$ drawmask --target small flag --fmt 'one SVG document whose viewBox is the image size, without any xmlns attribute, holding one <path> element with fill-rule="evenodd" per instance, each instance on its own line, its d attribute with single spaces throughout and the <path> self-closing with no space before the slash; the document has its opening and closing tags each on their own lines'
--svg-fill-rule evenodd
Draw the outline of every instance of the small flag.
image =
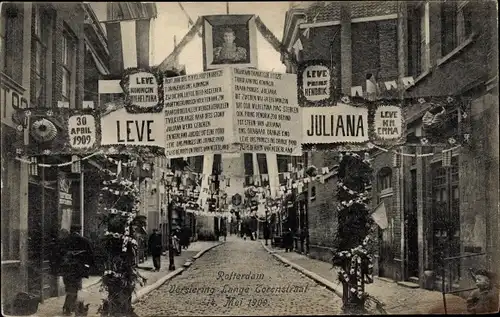
<svg viewBox="0 0 500 317">
<path fill-rule="evenodd" d="M 381 202 L 375 209 L 371 216 L 375 222 L 381 229 L 385 229 L 388 227 L 388 223 L 385 204 L 384 202 Z"/>
</svg>

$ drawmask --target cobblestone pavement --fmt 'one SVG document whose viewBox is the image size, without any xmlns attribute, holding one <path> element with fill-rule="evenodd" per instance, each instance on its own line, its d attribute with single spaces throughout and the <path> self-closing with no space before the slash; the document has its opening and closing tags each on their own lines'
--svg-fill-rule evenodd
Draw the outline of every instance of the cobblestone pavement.
<svg viewBox="0 0 500 317">
<path fill-rule="evenodd" d="M 140 316 L 186 316 L 257 315 L 331 315 L 341 314 L 341 300 L 330 291 L 294 270 L 285 266 L 275 259 L 261 246 L 260 241 L 245 240 L 231 235 L 226 243 L 208 252 L 181 275 L 176 277 L 141 299 L 135 306 L 135 312 Z"/>
<path fill-rule="evenodd" d="M 97 316 L 97 311 L 102 302 L 102 299 L 106 297 L 106 293 L 100 292 L 101 282 L 80 290 L 79 295 L 86 303 L 90 304 L 88 316 Z M 152 258 L 149 256 L 147 260 L 139 265 L 140 270 L 140 274 L 147 278 L 147 282 L 145 286 L 151 285 L 166 275 L 170 273 L 168 270 L 168 256 L 161 256 L 161 270 L 157 272 L 150 271 L 153 267 Z M 34 316 L 62 316 L 62 307 L 64 302 L 65 296 L 60 296 L 47 299 L 43 304 L 40 304 L 37 312 Z M 190 259 L 202 250 L 219 243 L 217 242 L 212 242 L 198 241 L 191 244 L 187 250 L 182 250 L 181 256 L 175 256 L 175 262 L 176 268 L 182 267 L 185 262 Z M 92 282 L 87 281 L 83 286 Z M 90 277 L 95 280 L 96 277 Z"/>
<path fill-rule="evenodd" d="M 387 314 L 428 314 L 432 312 L 437 312 L 444 313 L 443 308 L 443 300 L 441 292 L 427 290 L 419 288 L 410 288 L 398 285 L 396 282 L 390 282 L 375 278 L 374 283 L 366 285 L 366 292 L 384 304 L 383 308 Z M 282 249 L 269 247 L 271 250 L 293 263 L 326 279 L 336 284 L 338 283 L 337 276 L 337 272 L 330 263 L 316 260 L 295 252 L 286 252 Z M 447 298 L 449 313 L 466 313 L 465 301 L 460 297 L 448 294 Z M 375 305 L 368 305 L 369 312 L 373 314 L 379 314 L 383 312 L 376 310 Z M 342 287 L 338 284 L 340 292 L 342 292 Z"/>
</svg>

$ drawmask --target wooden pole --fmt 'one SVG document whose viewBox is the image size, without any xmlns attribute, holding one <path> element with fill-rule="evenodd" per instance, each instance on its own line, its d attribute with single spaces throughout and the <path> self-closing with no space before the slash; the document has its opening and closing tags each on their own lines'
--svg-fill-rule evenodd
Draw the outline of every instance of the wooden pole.
<svg viewBox="0 0 500 317">
<path fill-rule="evenodd" d="M 45 168 L 43 164 L 45 163 L 45 159 L 43 156 L 40 158 L 42 165 L 40 166 L 41 170 L 40 176 L 41 182 L 40 180 L 41 188 L 41 203 L 40 230 L 41 234 L 40 239 L 40 281 L 41 292 L 40 300 L 42 304 L 44 300 L 44 277 L 43 268 L 44 264 L 45 244 L 45 185 Z"/>
<path fill-rule="evenodd" d="M 226 14 L 230 15 L 229 14 L 229 2 L 226 2 Z"/>
</svg>

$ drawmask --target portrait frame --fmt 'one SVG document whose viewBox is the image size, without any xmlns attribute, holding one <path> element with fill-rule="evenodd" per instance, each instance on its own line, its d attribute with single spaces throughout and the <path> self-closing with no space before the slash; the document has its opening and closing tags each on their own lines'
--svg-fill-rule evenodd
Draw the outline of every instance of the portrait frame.
<svg viewBox="0 0 500 317">
<path fill-rule="evenodd" d="M 211 15 L 209 16 L 203 16 L 203 61 L 204 71 L 218 69 L 223 67 L 258 68 L 257 55 L 257 31 L 255 21 L 255 15 Z M 231 63 L 215 63 L 214 50 L 221 41 L 221 31 L 225 28 L 231 28 L 235 33 L 235 45 L 246 50 L 246 58 L 244 61 Z M 242 36 L 247 38 L 241 39 Z"/>
</svg>

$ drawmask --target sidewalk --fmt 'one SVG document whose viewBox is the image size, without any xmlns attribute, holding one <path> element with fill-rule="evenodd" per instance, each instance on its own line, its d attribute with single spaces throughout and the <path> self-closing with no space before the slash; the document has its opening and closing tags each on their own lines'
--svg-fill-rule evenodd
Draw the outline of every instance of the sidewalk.
<svg viewBox="0 0 500 317">
<path fill-rule="evenodd" d="M 427 290 L 419 288 L 411 288 L 402 286 L 393 281 L 385 280 L 375 277 L 373 284 L 366 284 L 366 292 L 384 304 L 383 308 L 387 314 L 428 314 L 443 307 L 443 300 L 441 292 Z M 313 259 L 301 254 L 294 252 L 287 252 L 283 249 L 275 248 L 266 245 L 262 242 L 263 247 L 280 261 L 285 263 L 316 281 L 331 290 L 340 297 L 342 297 L 342 284 L 338 281 L 336 268 L 332 268 L 332 264 L 318 260 Z M 457 296 L 446 294 L 448 305 L 448 314 L 457 310 L 465 314 L 465 300 Z M 375 305 L 370 305 L 369 312 L 373 314 L 381 314 L 382 312 L 376 310 Z"/>
<path fill-rule="evenodd" d="M 146 285 L 137 288 L 133 301 L 145 295 L 170 279 L 182 273 L 188 266 L 205 252 L 214 247 L 224 243 L 215 241 L 198 241 L 192 243 L 187 250 L 182 250 L 181 256 L 175 256 L 175 262 L 176 270 L 171 273 L 168 269 L 168 255 L 161 257 L 161 270 L 158 272 L 152 272 L 153 264 L 151 256 L 144 262 L 139 265 L 139 273 L 147 279 Z M 84 300 L 86 304 L 90 304 L 89 309 L 88 316 L 98 316 L 97 311 L 106 295 L 104 292 L 100 292 L 101 283 L 100 282 L 101 277 L 92 276 L 88 279 L 83 279 L 83 288 L 78 295 Z M 31 317 L 40 316 L 62 316 L 62 307 L 64 303 L 65 296 L 46 299 L 43 304 L 39 305 L 37 313 Z"/>
</svg>

